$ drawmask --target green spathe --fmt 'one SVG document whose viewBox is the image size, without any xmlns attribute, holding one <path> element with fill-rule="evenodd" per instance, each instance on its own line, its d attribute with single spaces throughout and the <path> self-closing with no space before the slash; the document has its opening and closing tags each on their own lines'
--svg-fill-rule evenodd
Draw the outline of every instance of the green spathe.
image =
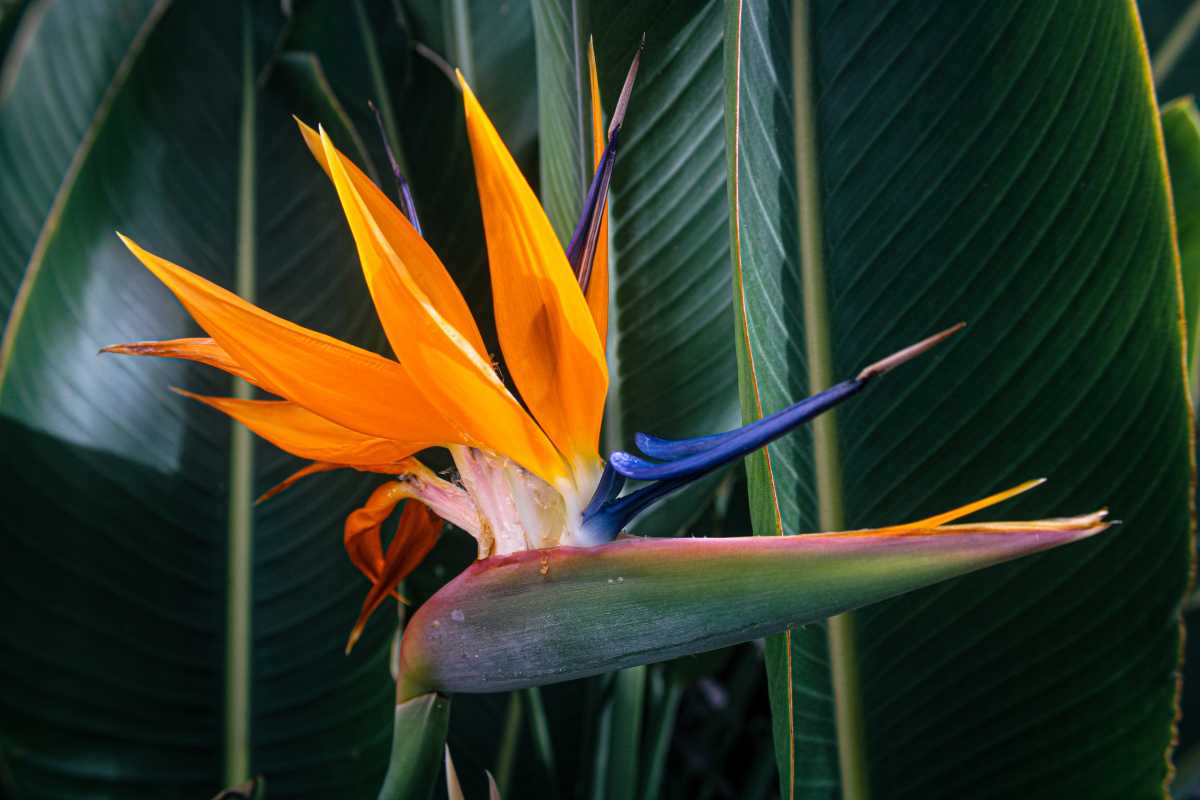
<svg viewBox="0 0 1200 800">
<path fill-rule="evenodd" d="M 775 537 L 664 540 L 628 537 L 594 548 L 561 547 L 478 561 L 423 605 L 405 631 L 397 698 L 403 700 L 427 692 L 496 692 L 562 681 L 719 648 L 774 633 L 1012 559 L 1072 542 L 1104 531 L 1103 512 L 1070 519 Z"/>
</svg>

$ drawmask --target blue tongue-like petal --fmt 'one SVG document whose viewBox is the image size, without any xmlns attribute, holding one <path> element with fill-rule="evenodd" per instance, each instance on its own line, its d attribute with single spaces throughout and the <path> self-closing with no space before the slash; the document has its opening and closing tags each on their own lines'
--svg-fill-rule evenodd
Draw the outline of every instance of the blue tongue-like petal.
<svg viewBox="0 0 1200 800">
<path fill-rule="evenodd" d="M 665 462 L 653 462 L 623 451 L 614 452 L 610 457 L 610 462 L 617 473 L 634 480 L 664 480 L 680 478 L 694 478 L 756 450 L 862 390 L 866 385 L 866 381 L 855 379 L 840 383 L 770 416 L 732 431 L 698 439 L 675 441 L 656 439 L 662 446 L 651 447 L 656 452 L 646 454 L 671 459 Z"/>
<path fill-rule="evenodd" d="M 669 440 L 640 433 L 635 437 L 638 447 L 655 461 L 623 451 L 611 453 L 598 489 L 583 514 L 583 530 L 596 543 L 610 540 L 634 517 L 653 503 L 703 475 L 760 448 L 858 393 L 874 378 L 928 350 L 963 327 L 961 323 L 866 367 L 856 376 L 762 419 L 731 431 L 682 440 Z M 624 496 L 618 497 L 625 479 L 652 482 Z"/>
</svg>

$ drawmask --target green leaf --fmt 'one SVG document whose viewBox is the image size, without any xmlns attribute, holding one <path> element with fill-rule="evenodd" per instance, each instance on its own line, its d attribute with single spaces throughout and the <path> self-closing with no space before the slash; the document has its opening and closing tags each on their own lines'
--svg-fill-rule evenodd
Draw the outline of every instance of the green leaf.
<svg viewBox="0 0 1200 800">
<path fill-rule="evenodd" d="M 587 55 L 587 4 L 578 0 L 533 0 L 532 5 L 535 27 L 540 145 L 539 152 L 540 196 L 560 240 L 565 244 L 570 238 L 580 214 L 583 199 L 593 175 L 592 124 Z"/>
<path fill-rule="evenodd" d="M 56 33 L 79 16 L 75 3 L 50 4 L 29 58 L 18 77 L 3 123 L 25 119 L 27 139 L 65 147 L 44 162 L 57 170 L 57 199 L 5 190 L 5 221 L 32 220 L 43 246 L 5 247 L 1 271 L 24 281 L 23 301 L 7 323 L 0 375 L 1 475 L 7 489 L 0 558 L 5 564 L 0 671 L 9 690 L 0 699 L 0 748 L 20 796 L 211 796 L 217 788 L 262 772 L 282 797 L 374 797 L 385 768 L 394 690 L 387 666 L 390 631 L 382 624 L 370 629 L 350 658 L 340 652 L 367 586 L 341 552 L 341 521 L 377 480 L 350 474 L 327 475 L 254 510 L 248 500 L 298 467 L 296 461 L 262 442 L 249 444 L 231 466 L 231 426 L 211 410 L 166 392 L 169 384 L 217 395 L 231 391 L 227 377 L 194 365 L 96 356 L 99 346 L 119 341 L 197 335 L 197 328 L 170 295 L 119 245 L 115 228 L 225 286 L 253 286 L 259 304 L 294 321 L 373 347 L 381 340 L 335 196 L 299 138 L 289 114 L 333 118 L 332 99 L 262 75 L 262 43 L 277 41 L 283 20 L 266 13 L 251 20 L 238 5 L 177 4 L 133 28 L 145 34 L 95 76 L 91 61 L 54 57 L 66 46 Z M 106 86 L 85 135 L 60 136 L 57 126 L 77 112 L 74 99 L 20 89 L 53 67 L 55 86 Z M 247 544 L 252 529 L 246 596 L 226 598 L 231 538 Z M 244 630 L 251 662 L 226 661 Z M 248 694 L 229 704 L 239 686 Z"/>
<path fill-rule="evenodd" d="M 604 450 L 629 449 L 638 430 L 668 437 L 685 437 L 727 430 L 738 423 L 730 294 L 723 142 L 719 134 L 723 120 L 721 60 L 722 22 L 719 2 L 613 5 L 540 0 L 536 3 L 540 112 L 542 121 L 542 200 L 564 243 L 575 225 L 583 193 L 592 174 L 590 98 L 585 50 L 576 45 L 593 35 L 604 109 L 610 112 L 644 33 L 645 49 L 621 138 L 613 179 L 610 207 L 610 381 Z M 722 478 L 718 473 L 671 497 L 633 523 L 632 530 L 644 535 L 674 535 L 689 529 Z"/>
<path fill-rule="evenodd" d="M 1192 98 L 1186 96 L 1163 106 L 1162 122 L 1166 152 L 1171 182 L 1181 263 L 1184 297 L 1184 317 L 1188 330 L 1189 373 L 1193 402 L 1197 394 L 1196 333 L 1200 325 L 1200 319 L 1197 315 L 1200 302 L 1200 115 Z"/>
<path fill-rule="evenodd" d="M 24 9 L 14 6 L 5 10 L 4 26 L 12 26 L 12 45 L 5 53 L 0 71 L 0 153 L 6 166 L 0 176 L 0 318 L 7 319 L 25 281 L 35 272 L 28 268 L 39 241 L 45 239 L 57 223 L 56 199 L 63 197 L 62 186 L 70 183 L 78 169 L 79 156 L 89 150 L 98 125 L 108 117 L 114 94 L 124 85 L 130 69 L 167 4 L 150 0 L 124 0 L 75 8 L 69 14 L 61 5 L 41 2 Z M 72 59 L 61 58 L 66 49 L 73 53 Z"/>
<path fill-rule="evenodd" d="M 450 713 L 450 699 L 434 694 L 425 694 L 396 705 L 391 757 L 387 774 L 378 800 L 425 800 L 431 796 L 442 764 Z"/>
<path fill-rule="evenodd" d="M 896 389 L 849 404 L 811 432 L 778 441 L 749 463 L 752 510 L 758 533 L 788 533 L 901 522 L 1035 476 L 1048 476 L 1049 486 L 1018 501 L 1019 516 L 1061 515 L 1106 503 L 1124 523 L 1116 534 L 871 607 L 824 630 L 812 627 L 769 642 L 768 660 L 783 797 L 1107 797 L 1158 796 L 1162 791 L 1175 714 L 1180 605 L 1192 560 L 1190 433 L 1178 318 L 1177 271 L 1159 129 L 1140 29 L 1131 5 L 1086 2 L 995 4 L 901 1 L 880 4 L 786 3 L 740 0 L 727 8 L 727 128 L 744 416 L 758 417 L 847 375 L 893 347 L 965 318 L 969 330 L 896 381 Z"/>
</svg>

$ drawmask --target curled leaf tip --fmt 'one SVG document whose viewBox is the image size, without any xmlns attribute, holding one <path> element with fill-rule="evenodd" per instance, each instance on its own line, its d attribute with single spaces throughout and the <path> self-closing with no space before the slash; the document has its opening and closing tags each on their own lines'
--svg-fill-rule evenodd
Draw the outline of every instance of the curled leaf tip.
<svg viewBox="0 0 1200 800">
<path fill-rule="evenodd" d="M 890 355 L 864 368 L 857 376 L 857 380 L 865 381 L 883 374 L 913 359 L 931 349 L 967 326 L 964 321 L 959 323 Z"/>
</svg>

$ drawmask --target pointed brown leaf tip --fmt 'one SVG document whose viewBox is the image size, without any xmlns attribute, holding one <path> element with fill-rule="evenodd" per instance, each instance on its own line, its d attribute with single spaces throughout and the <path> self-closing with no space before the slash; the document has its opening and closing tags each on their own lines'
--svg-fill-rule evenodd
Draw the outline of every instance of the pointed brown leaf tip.
<svg viewBox="0 0 1200 800">
<path fill-rule="evenodd" d="M 608 136 L 611 140 L 615 133 L 619 130 L 623 123 L 640 63 L 640 59 L 645 45 L 645 36 L 644 34 L 630 66 L 616 106 L 612 115 L 608 132 Z"/>
<path fill-rule="evenodd" d="M 911 360 L 924 353 L 964 328 L 966 323 L 961 321 L 955 325 L 875 362 L 862 370 L 855 378 L 860 381 L 866 381 L 883 374 L 906 362 Z"/>
</svg>

